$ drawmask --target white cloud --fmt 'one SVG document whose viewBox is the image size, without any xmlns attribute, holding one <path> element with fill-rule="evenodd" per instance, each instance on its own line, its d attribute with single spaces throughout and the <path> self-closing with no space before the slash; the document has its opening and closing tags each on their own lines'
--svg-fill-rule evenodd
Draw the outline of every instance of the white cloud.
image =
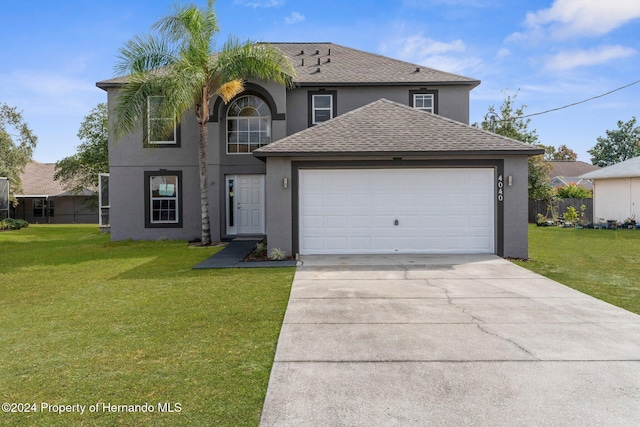
<svg viewBox="0 0 640 427">
<path fill-rule="evenodd" d="M 509 49 L 505 48 L 500 48 L 497 53 L 496 55 L 496 59 L 502 59 L 506 57 L 511 55 L 511 53 Z"/>
<path fill-rule="evenodd" d="M 295 11 L 285 18 L 285 22 L 290 25 L 293 24 L 304 21 L 305 20 L 305 16 Z"/>
<path fill-rule="evenodd" d="M 234 4 L 255 8 L 261 8 L 259 7 L 265 8 L 276 7 L 284 5 L 285 0 L 235 0 Z"/>
<path fill-rule="evenodd" d="M 640 18 L 640 2 L 636 0 L 616 0 L 612 1 L 592 0 L 555 0 L 550 8 L 527 13 L 525 22 L 529 34 L 538 34 L 542 31 L 558 38 L 565 38 L 575 36 L 596 36 L 605 34 L 635 19 Z M 518 37 L 517 33 L 513 35 Z"/>
<path fill-rule="evenodd" d="M 384 54 L 410 62 L 452 73 L 462 73 L 479 66 L 482 62 L 479 58 L 466 52 L 466 44 L 460 39 L 449 42 L 445 42 L 436 40 L 423 36 L 421 32 L 412 36 L 391 38 L 381 45 L 381 49 Z"/>
<path fill-rule="evenodd" d="M 613 60 L 625 58 L 637 54 L 636 50 L 631 48 L 616 45 L 614 46 L 601 46 L 593 49 L 587 50 L 570 51 L 558 53 L 549 60 L 545 67 L 547 70 L 558 71 L 568 70 L 576 67 L 596 65 L 608 62 Z"/>
</svg>

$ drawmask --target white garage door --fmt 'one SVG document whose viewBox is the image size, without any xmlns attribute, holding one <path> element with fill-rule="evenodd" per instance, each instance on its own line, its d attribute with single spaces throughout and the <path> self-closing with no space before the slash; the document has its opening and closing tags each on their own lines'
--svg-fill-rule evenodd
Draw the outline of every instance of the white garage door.
<svg viewBox="0 0 640 427">
<path fill-rule="evenodd" d="M 494 218 L 494 171 L 490 168 L 439 168 L 431 169 L 300 170 L 299 228 L 299 250 L 301 254 L 471 253 L 495 253 Z"/>
</svg>

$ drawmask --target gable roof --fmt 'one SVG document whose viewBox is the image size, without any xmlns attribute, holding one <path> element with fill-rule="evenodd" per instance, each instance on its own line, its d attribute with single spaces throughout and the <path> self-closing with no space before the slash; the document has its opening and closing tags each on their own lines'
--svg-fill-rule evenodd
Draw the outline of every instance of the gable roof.
<svg viewBox="0 0 640 427">
<path fill-rule="evenodd" d="M 544 150 L 515 140 L 498 135 L 434 114 L 418 110 L 408 106 L 384 99 L 381 99 L 289 136 L 255 150 L 254 155 L 258 157 L 279 156 L 302 156 L 306 155 L 323 156 L 352 154 L 356 155 L 423 154 L 483 154 L 494 153 L 530 155 L 542 154 Z"/>
<path fill-rule="evenodd" d="M 640 155 L 639 157 L 635 157 L 619 163 L 602 168 L 598 170 L 581 175 L 580 177 L 586 179 L 598 179 L 617 178 L 640 177 Z"/>
<path fill-rule="evenodd" d="M 22 197 L 34 197 L 57 196 L 70 196 L 74 194 L 64 187 L 62 183 L 54 179 L 55 171 L 55 163 L 43 163 L 36 161 L 32 161 L 26 165 L 24 170 L 20 176 L 22 181 L 22 194 L 15 196 Z M 85 190 L 77 195 L 92 195 L 92 191 Z"/>
<path fill-rule="evenodd" d="M 442 85 L 447 84 L 466 85 L 472 88 L 480 84 L 479 80 L 437 70 L 423 66 L 402 61 L 327 42 L 320 43 L 268 43 L 274 47 L 279 49 L 288 57 L 297 73 L 295 83 L 301 86 L 382 85 Z M 127 82 L 128 77 L 124 76 L 98 82 L 95 85 L 105 90 L 111 87 L 119 87 Z"/>
<path fill-rule="evenodd" d="M 577 177 L 586 173 L 597 170 L 601 167 L 580 161 L 550 161 L 549 163 L 552 168 L 549 174 L 550 177 Z"/>
</svg>

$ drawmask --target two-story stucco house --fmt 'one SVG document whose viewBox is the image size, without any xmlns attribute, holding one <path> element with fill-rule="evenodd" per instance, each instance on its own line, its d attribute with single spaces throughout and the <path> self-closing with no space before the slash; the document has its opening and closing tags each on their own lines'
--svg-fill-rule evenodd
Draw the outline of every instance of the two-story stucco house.
<svg viewBox="0 0 640 427">
<path fill-rule="evenodd" d="M 211 230 L 213 241 L 248 235 L 267 235 L 270 248 L 280 248 L 289 254 L 452 253 L 493 253 L 503 256 L 527 258 L 527 157 L 543 152 L 537 148 L 469 126 L 469 93 L 480 81 L 329 43 L 275 43 L 290 59 L 297 72 L 296 88 L 290 89 L 271 83 L 249 81 L 246 91 L 225 105 L 219 98 L 210 108 L 208 162 Z M 197 239 L 201 234 L 197 140 L 197 127 L 194 116 L 188 114 L 167 140 L 143 143 L 146 125 L 118 141 L 110 140 L 110 218 L 112 239 Z M 114 108 L 120 87 L 126 83 L 126 77 L 99 82 L 97 86 L 107 91 L 110 112 Z"/>
</svg>

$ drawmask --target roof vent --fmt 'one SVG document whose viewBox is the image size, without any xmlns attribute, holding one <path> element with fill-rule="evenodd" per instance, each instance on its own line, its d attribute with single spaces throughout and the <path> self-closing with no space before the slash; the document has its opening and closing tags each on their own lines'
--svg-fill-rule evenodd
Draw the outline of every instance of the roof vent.
<svg viewBox="0 0 640 427">
<path fill-rule="evenodd" d="M 420 67 L 416 67 L 415 72 L 420 72 Z"/>
<path fill-rule="evenodd" d="M 321 65 L 321 60 L 322 59 L 318 58 L 317 63 L 317 65 Z"/>
<path fill-rule="evenodd" d="M 301 65 L 304 66 L 304 58 L 302 58 L 301 63 L 302 61 Z"/>
<path fill-rule="evenodd" d="M 331 50 L 329 47 L 328 51 L 328 55 L 331 55 Z"/>
<path fill-rule="evenodd" d="M 300 55 L 304 55 L 304 50 L 301 50 L 300 53 Z"/>
<path fill-rule="evenodd" d="M 317 49 L 315 52 L 316 55 L 319 55 L 320 53 L 319 49 L 318 51 Z"/>
<path fill-rule="evenodd" d="M 316 71 L 318 73 L 322 72 L 321 71 L 321 68 L 318 67 Z"/>
<path fill-rule="evenodd" d="M 331 61 L 330 57 L 329 59 L 328 57 L 326 63 L 330 63 Z"/>
</svg>

